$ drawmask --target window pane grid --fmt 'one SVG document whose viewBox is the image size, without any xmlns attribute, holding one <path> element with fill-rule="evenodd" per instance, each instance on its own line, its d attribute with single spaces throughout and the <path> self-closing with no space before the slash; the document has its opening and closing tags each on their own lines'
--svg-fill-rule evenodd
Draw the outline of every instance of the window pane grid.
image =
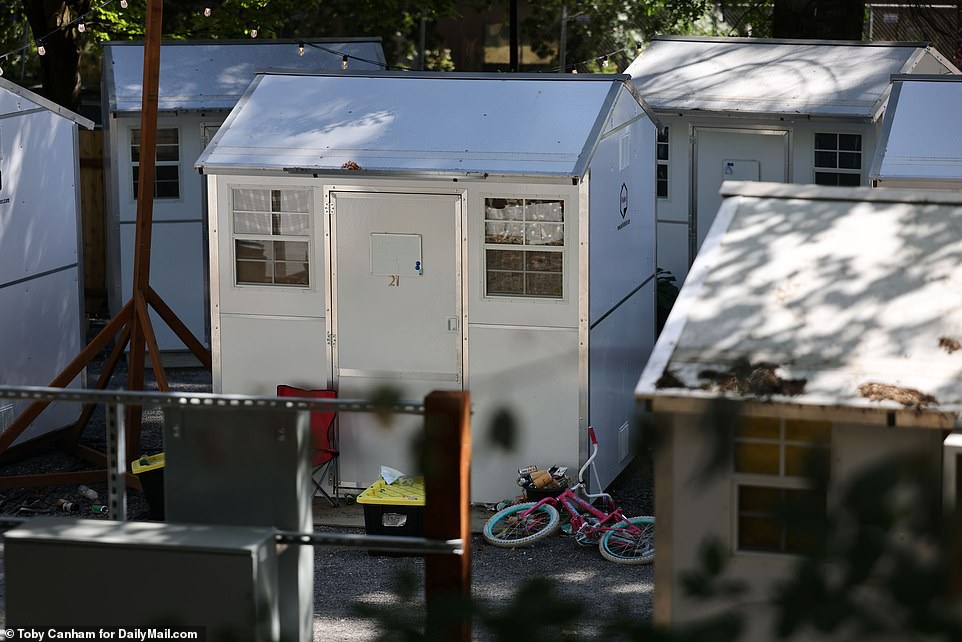
<svg viewBox="0 0 962 642">
<path fill-rule="evenodd" d="M 163 128 L 156 130 L 154 198 L 179 198 L 179 130 L 175 128 Z M 132 185 L 133 199 L 137 200 L 139 188 L 139 173 L 141 140 L 139 129 L 132 129 L 131 134 L 131 142 L 130 147 L 132 174 Z"/>
<path fill-rule="evenodd" d="M 310 287 L 310 233 L 311 224 L 310 205 L 312 194 L 309 190 L 290 190 L 234 188 L 232 192 L 232 212 L 236 281 L 237 285 L 264 285 Z"/>
<path fill-rule="evenodd" d="M 861 184 L 862 156 L 862 144 L 861 135 L 857 134 L 823 133 L 815 133 L 814 160 L 814 184 L 834 186 L 857 186 Z"/>
<path fill-rule="evenodd" d="M 491 296 L 510 296 L 548 298 L 563 298 L 564 201 L 557 199 L 531 199 L 487 198 L 485 202 L 484 234 L 485 262 L 485 294 Z"/>
<path fill-rule="evenodd" d="M 735 431 L 733 465 L 735 474 L 736 536 L 736 550 L 775 553 L 799 553 L 809 549 L 814 540 L 813 533 L 799 531 L 796 525 L 786 523 L 784 505 L 794 503 L 824 511 L 825 496 L 810 488 L 808 474 L 812 462 L 828 465 L 830 456 L 831 423 L 755 418 L 744 418 Z"/>
<path fill-rule="evenodd" d="M 659 129 L 657 134 L 656 153 L 656 194 L 657 198 L 667 199 L 668 195 L 668 173 L 669 151 L 669 128 L 666 126 Z"/>
</svg>

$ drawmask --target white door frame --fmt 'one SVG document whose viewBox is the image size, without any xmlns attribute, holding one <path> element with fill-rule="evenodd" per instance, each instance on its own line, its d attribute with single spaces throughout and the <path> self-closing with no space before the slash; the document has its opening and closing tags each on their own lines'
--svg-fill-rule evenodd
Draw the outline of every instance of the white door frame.
<svg viewBox="0 0 962 642">
<path fill-rule="evenodd" d="M 689 197 L 689 228 L 688 232 L 689 250 L 688 263 L 690 267 L 693 262 L 698 251 L 698 206 L 697 202 L 698 182 L 698 146 L 697 141 L 699 131 L 706 130 L 716 133 L 725 133 L 784 136 L 784 172 L 785 182 L 791 182 L 791 128 L 759 127 L 744 126 L 740 127 L 730 127 L 692 124 L 690 128 L 689 145 L 690 172 Z"/>
<path fill-rule="evenodd" d="M 428 190 L 405 187 L 388 188 L 353 185 L 343 186 L 326 186 L 323 191 L 324 207 L 323 226 L 324 242 L 325 312 L 327 361 L 331 369 L 326 373 L 329 388 L 338 389 L 337 306 L 337 247 L 334 220 L 336 213 L 336 194 L 348 192 L 382 195 L 392 194 L 400 198 L 429 198 L 433 196 L 455 197 L 454 203 L 455 243 L 455 265 L 456 301 L 460 313 L 458 355 L 457 361 L 460 367 L 459 381 L 462 391 L 468 387 L 468 326 L 467 291 L 465 262 L 468 256 L 466 231 L 467 227 L 466 190 Z"/>
</svg>

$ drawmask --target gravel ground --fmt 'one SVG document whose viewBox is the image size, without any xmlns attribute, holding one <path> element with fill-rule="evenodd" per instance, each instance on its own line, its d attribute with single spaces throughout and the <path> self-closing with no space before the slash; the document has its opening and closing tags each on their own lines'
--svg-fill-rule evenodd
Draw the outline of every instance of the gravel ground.
<svg viewBox="0 0 962 642">
<path fill-rule="evenodd" d="M 570 538 L 560 534 L 521 549 L 500 549 L 486 544 L 480 537 L 474 536 L 472 568 L 473 595 L 491 612 L 503 612 L 519 587 L 530 578 L 540 576 L 555 581 L 559 597 L 584 603 L 588 611 L 577 627 L 578 639 L 589 639 L 601 623 L 622 610 L 642 619 L 650 617 L 653 592 L 652 566 L 624 566 L 604 560 L 596 547 L 581 548 Z M 423 559 L 374 556 L 355 548 L 319 547 L 315 549 L 315 640 L 372 641 L 378 637 L 375 622 L 358 614 L 358 605 L 398 607 L 401 613 L 417 618 L 423 613 Z M 20 489 L 0 492 L 0 514 L 22 516 L 56 513 L 59 498 L 80 503 L 80 515 L 86 518 L 105 518 L 89 512 L 92 502 L 82 497 L 75 486 L 37 489 Z M 609 489 L 627 515 L 652 514 L 651 466 L 644 463 L 631 466 Z M 0 475 L 77 470 L 91 467 L 81 460 L 59 451 L 51 451 L 0 467 Z M 167 371 L 172 389 L 188 391 L 210 391 L 210 374 L 198 369 L 174 369 Z M 144 454 L 162 451 L 161 412 L 157 410 L 146 412 L 141 443 Z M 103 451 L 104 445 L 104 417 L 99 409 L 82 437 L 82 443 Z M 139 493 L 128 492 L 128 516 L 132 519 L 145 519 L 148 507 Z M 393 591 L 402 577 L 412 577 L 417 587 L 410 602 L 400 602 Z M 476 640 L 493 639 L 481 626 L 474 627 Z M 115 387 L 126 379 L 122 366 L 114 377 Z M 106 493 L 105 485 L 91 484 L 104 500 Z M 92 382 L 102 362 L 98 361 L 91 366 Z M 6 589 L 0 572 L 0 597 Z M 559 639 L 575 639 L 562 632 Z M 0 613 L 0 628 L 6 617 Z"/>
<path fill-rule="evenodd" d="M 539 576 L 555 581 L 559 597 L 584 604 L 588 612 L 577 626 L 578 638 L 563 636 L 557 639 L 593 639 L 603 622 L 622 611 L 639 618 L 650 618 L 653 594 L 653 567 L 620 565 L 604 560 L 596 547 L 580 547 L 569 536 L 557 535 L 525 548 L 503 549 L 487 545 L 480 536 L 473 537 L 472 581 L 473 595 L 492 611 L 504 611 L 519 587 L 532 577 Z M 390 592 L 399 573 L 409 573 L 420 580 L 423 576 L 423 560 L 416 558 L 396 558 L 372 556 L 354 549 L 320 546 L 315 551 L 315 640 L 342 640 L 354 642 L 368 642 L 376 639 L 376 630 L 373 623 L 355 615 L 356 604 L 386 604 L 396 601 Z M 640 465 L 631 468 L 609 489 L 628 515 L 652 514 L 650 466 Z M 493 639 L 483 627 L 475 626 L 475 640 Z M 420 589 L 409 610 L 417 614 L 422 603 Z"/>
</svg>

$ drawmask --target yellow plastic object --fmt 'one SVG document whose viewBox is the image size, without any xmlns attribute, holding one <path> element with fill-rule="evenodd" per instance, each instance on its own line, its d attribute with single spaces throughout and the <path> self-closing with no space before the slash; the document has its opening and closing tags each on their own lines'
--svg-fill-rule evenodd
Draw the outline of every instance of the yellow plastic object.
<svg viewBox="0 0 962 642">
<path fill-rule="evenodd" d="M 147 457 L 142 457 L 131 462 L 131 469 L 134 474 L 138 474 L 164 468 L 165 464 L 165 452 Z"/>
<path fill-rule="evenodd" d="M 412 483 L 404 485 L 405 477 L 392 484 L 388 486 L 382 478 L 378 480 L 359 495 L 356 500 L 360 504 L 419 506 L 424 506 L 425 502 L 424 478 L 411 478 Z"/>
</svg>

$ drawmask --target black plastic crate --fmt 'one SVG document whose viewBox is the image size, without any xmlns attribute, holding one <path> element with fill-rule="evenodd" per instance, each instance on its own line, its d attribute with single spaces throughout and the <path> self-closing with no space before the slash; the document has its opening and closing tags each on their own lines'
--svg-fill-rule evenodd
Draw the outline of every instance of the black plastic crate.
<svg viewBox="0 0 962 642">
<path fill-rule="evenodd" d="M 423 537 L 424 489 L 422 480 L 418 479 L 409 484 L 385 484 L 384 480 L 379 480 L 358 496 L 358 502 L 363 506 L 366 532 L 370 535 L 386 535 L 408 537 Z M 398 556 L 407 554 L 371 552 L 375 555 L 387 555 Z"/>
</svg>

